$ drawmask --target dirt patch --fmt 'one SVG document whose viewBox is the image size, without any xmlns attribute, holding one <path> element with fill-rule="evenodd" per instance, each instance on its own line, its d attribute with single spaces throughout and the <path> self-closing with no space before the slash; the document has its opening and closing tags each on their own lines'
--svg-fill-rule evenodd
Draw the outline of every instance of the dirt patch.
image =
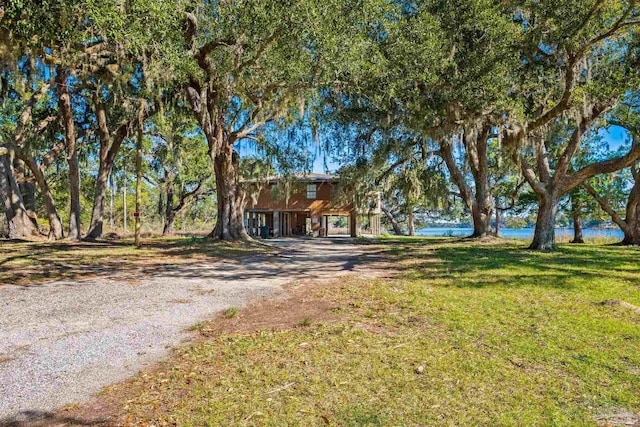
<svg viewBox="0 0 640 427">
<path fill-rule="evenodd" d="M 256 332 L 262 330 L 281 330 L 304 326 L 308 324 L 335 320 L 339 317 L 334 313 L 335 304 L 319 296 L 317 282 L 313 286 L 309 283 L 297 284 L 288 286 L 286 296 L 273 300 L 262 299 L 255 302 L 230 319 L 225 318 L 223 313 L 218 314 L 213 320 L 205 322 L 198 330 L 199 334 L 204 338 L 210 338 L 224 334 Z M 337 287 L 338 283 L 323 287 Z"/>
</svg>

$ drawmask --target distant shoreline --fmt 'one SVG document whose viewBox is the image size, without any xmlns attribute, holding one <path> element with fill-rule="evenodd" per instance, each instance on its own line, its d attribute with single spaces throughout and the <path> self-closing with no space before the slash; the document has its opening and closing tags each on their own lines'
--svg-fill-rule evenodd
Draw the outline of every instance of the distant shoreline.
<svg viewBox="0 0 640 427">
<path fill-rule="evenodd" d="M 416 235 L 422 236 L 443 237 L 463 237 L 473 234 L 473 228 L 469 227 L 427 227 L 416 230 Z M 625 236 L 620 229 L 614 228 L 583 228 L 583 237 L 588 239 L 591 238 L 602 238 L 621 239 Z M 500 227 L 500 237 L 509 238 L 531 239 L 535 229 L 531 227 L 519 228 L 518 229 L 512 228 Z M 556 227 L 556 236 L 560 238 L 573 237 L 573 227 Z"/>
</svg>

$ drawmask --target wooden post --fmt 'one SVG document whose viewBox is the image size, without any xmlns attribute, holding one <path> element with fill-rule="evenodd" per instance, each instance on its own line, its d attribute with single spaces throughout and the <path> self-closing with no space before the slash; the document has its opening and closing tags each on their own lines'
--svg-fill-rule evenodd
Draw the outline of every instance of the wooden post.
<svg viewBox="0 0 640 427">
<path fill-rule="evenodd" d="M 321 214 L 321 233 L 320 237 L 328 237 L 328 216 L 327 216 L 322 213 Z"/>
<path fill-rule="evenodd" d="M 276 210 L 274 210 L 273 215 L 273 229 L 274 237 L 280 237 L 280 212 Z"/>
<path fill-rule="evenodd" d="M 127 234 L 127 184 L 126 167 L 127 166 L 123 167 L 123 233 L 125 237 Z"/>
<path fill-rule="evenodd" d="M 109 218 L 110 228 L 113 233 L 114 227 L 114 216 L 113 207 L 114 199 L 115 183 L 113 179 L 113 176 L 111 174 L 110 178 L 111 182 L 110 189 L 110 219 Z"/>
<path fill-rule="evenodd" d="M 256 212 L 252 212 L 252 219 L 251 224 L 252 230 L 251 228 L 251 233 L 254 237 L 258 236 L 259 220 L 258 216 Z"/>
<path fill-rule="evenodd" d="M 355 209 L 351 211 L 350 216 L 350 233 L 351 237 L 358 237 L 361 235 L 360 224 L 360 220 L 358 212 Z"/>
</svg>

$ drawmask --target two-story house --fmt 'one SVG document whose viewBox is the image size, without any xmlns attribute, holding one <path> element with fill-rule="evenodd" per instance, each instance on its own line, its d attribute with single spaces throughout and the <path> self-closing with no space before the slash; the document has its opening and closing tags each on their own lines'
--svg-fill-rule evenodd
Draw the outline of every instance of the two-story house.
<svg viewBox="0 0 640 427">
<path fill-rule="evenodd" d="M 258 195 L 251 200 L 245 210 L 245 225 L 249 234 L 255 236 L 264 235 L 267 230 L 270 236 L 281 236 L 304 235 L 318 237 L 325 237 L 343 235 L 357 236 L 361 234 L 361 220 L 366 217 L 367 234 L 379 235 L 380 231 L 380 203 L 378 194 L 372 208 L 364 212 L 356 210 L 353 204 L 340 193 L 336 176 L 312 173 L 297 176 L 286 184 L 276 177 L 267 180 L 267 185 L 263 185 Z M 336 217 L 345 217 L 345 227 L 335 227 Z"/>
</svg>

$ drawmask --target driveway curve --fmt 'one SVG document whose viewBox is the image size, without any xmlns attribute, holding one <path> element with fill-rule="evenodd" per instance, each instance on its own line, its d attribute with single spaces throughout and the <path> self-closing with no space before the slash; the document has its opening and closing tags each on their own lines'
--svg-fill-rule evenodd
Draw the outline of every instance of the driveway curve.
<svg viewBox="0 0 640 427">
<path fill-rule="evenodd" d="M 106 386 L 123 380 L 137 373 L 140 369 L 165 357 L 169 350 L 190 336 L 186 329 L 226 308 L 244 306 L 251 298 L 269 296 L 282 291 L 282 286 L 294 280 L 330 278 L 353 273 L 371 274 L 371 263 L 376 256 L 361 245 L 355 245 L 348 239 L 275 239 L 270 241 L 280 248 L 278 255 L 259 255 L 237 260 L 226 260 L 210 264 L 195 264 L 164 269 L 156 275 L 141 278 L 136 284 L 117 279 L 117 271 L 111 278 L 51 282 L 34 286 L 0 286 L 0 424 L 33 418 L 65 405 L 86 400 Z"/>
</svg>

